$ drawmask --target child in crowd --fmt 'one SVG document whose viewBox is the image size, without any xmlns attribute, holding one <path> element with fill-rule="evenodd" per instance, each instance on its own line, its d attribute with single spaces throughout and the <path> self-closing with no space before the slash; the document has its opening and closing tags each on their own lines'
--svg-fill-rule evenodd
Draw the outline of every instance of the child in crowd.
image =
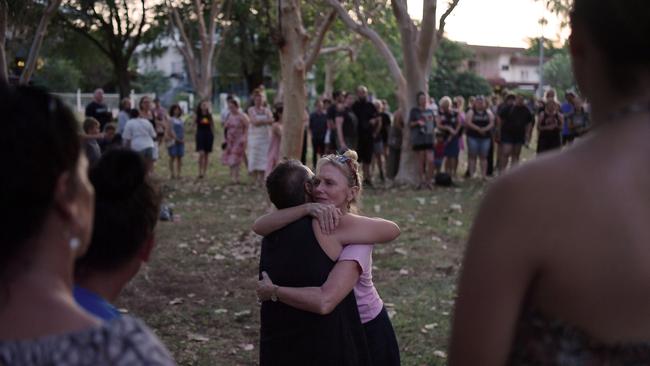
<svg viewBox="0 0 650 366">
<path fill-rule="evenodd" d="M 84 134 L 83 138 L 84 142 L 85 153 L 89 163 L 89 166 L 91 166 L 100 158 L 101 154 L 101 150 L 97 140 L 103 137 L 100 133 L 100 124 L 95 118 L 89 117 L 84 120 L 82 128 L 83 128 Z"/>
<path fill-rule="evenodd" d="M 442 173 L 442 166 L 444 158 L 444 154 L 446 145 L 445 135 L 441 132 L 436 132 L 435 137 L 433 155 L 434 153 L 434 174 Z"/>
<path fill-rule="evenodd" d="M 184 125 L 181 118 L 182 114 L 182 110 L 178 104 L 175 104 L 170 107 L 169 114 L 170 118 L 169 122 L 170 126 L 166 129 L 168 132 L 168 138 L 166 138 L 169 156 L 169 166 L 172 179 L 181 177 L 182 159 L 184 155 Z"/>
<path fill-rule="evenodd" d="M 117 148 L 122 146 L 122 141 L 121 137 L 117 132 L 118 127 L 116 123 L 108 123 L 104 128 L 104 137 L 98 141 L 99 146 L 102 154 L 103 154 L 112 149 Z"/>
</svg>

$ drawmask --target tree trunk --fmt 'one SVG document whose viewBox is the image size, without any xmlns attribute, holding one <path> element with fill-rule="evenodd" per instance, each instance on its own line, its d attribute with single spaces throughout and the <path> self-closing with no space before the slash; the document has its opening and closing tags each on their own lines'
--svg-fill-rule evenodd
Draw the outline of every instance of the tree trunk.
<svg viewBox="0 0 650 366">
<path fill-rule="evenodd" d="M 128 60 L 114 60 L 114 75 L 116 79 L 118 86 L 118 91 L 121 99 L 129 96 L 131 88 L 130 85 L 130 76 L 128 70 Z"/>
<path fill-rule="evenodd" d="M 20 79 L 19 83 L 24 85 L 28 84 L 35 69 L 39 52 L 43 41 L 47 33 L 47 26 L 54 15 L 57 11 L 62 1 L 63 0 L 51 0 L 47 6 L 40 20 L 31 46 L 27 60 Z"/>
<path fill-rule="evenodd" d="M 281 157 L 299 159 L 302 151 L 304 120 L 306 104 L 305 79 L 305 64 L 304 57 L 306 52 L 307 37 L 302 25 L 300 0 L 279 0 L 280 4 L 282 20 L 281 24 L 283 44 L 280 50 L 282 81 L 284 85 L 283 102 L 283 134 L 281 144 Z"/>
<path fill-rule="evenodd" d="M 408 125 L 410 110 L 417 105 L 416 99 L 418 91 L 428 92 L 428 83 L 422 72 L 418 72 L 418 67 L 415 65 L 411 65 L 404 63 L 405 74 L 408 78 L 406 85 L 402 86 L 398 92 L 398 102 L 401 110 L 404 123 L 402 147 L 399 168 L 395 181 L 401 184 L 418 185 L 420 176 L 418 164 L 418 160 L 415 155 L 410 142 L 410 129 Z"/>
<path fill-rule="evenodd" d="M 6 50 L 5 45 L 6 41 L 7 19 L 7 9 L 8 9 L 6 0 L 0 0 L 0 84 L 8 82 L 8 73 L 6 57 Z"/>
<path fill-rule="evenodd" d="M 334 87 L 334 83 L 336 76 L 335 71 L 337 67 L 336 62 L 325 62 L 325 82 L 323 95 L 328 98 L 332 98 L 332 95 Z"/>
</svg>

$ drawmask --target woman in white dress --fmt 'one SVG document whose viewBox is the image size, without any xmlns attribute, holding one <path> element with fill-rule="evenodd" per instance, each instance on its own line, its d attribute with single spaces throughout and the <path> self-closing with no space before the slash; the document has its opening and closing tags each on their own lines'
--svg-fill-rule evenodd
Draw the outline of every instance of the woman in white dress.
<svg viewBox="0 0 650 366">
<path fill-rule="evenodd" d="M 273 122 L 273 116 L 271 110 L 264 105 L 264 99 L 260 90 L 256 89 L 253 93 L 253 100 L 254 104 L 247 110 L 251 124 L 248 133 L 248 144 L 247 148 L 248 164 L 248 168 L 254 183 L 263 186 L 264 182 L 264 175 L 267 164 L 267 155 L 271 138 L 271 126 Z"/>
</svg>

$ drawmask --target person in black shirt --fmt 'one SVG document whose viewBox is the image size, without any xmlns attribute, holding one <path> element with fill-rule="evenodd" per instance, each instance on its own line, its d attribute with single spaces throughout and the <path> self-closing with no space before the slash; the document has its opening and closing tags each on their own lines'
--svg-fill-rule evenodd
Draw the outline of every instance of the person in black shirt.
<svg viewBox="0 0 650 366">
<path fill-rule="evenodd" d="M 370 170 L 373 152 L 373 134 L 375 127 L 379 123 L 378 112 L 374 104 L 368 98 L 368 89 L 364 86 L 359 86 L 357 90 L 357 101 L 353 104 L 352 109 L 358 120 L 358 144 L 357 151 L 363 170 L 364 184 L 370 187 L 372 187 Z"/>
<path fill-rule="evenodd" d="M 309 115 L 309 130 L 311 135 L 312 147 L 312 163 L 315 168 L 317 160 L 317 158 L 325 154 L 325 137 L 328 128 L 327 123 L 327 116 L 324 109 L 323 100 L 317 99 L 315 103 L 315 110 Z"/>
<path fill-rule="evenodd" d="M 93 100 L 86 106 L 85 113 L 85 117 L 91 117 L 97 120 L 100 124 L 100 130 L 104 131 L 103 130 L 106 124 L 110 123 L 112 119 L 112 114 L 107 106 L 104 102 L 104 93 L 103 89 L 99 88 L 94 91 L 94 95 Z"/>
<path fill-rule="evenodd" d="M 352 106 L 354 103 L 354 95 L 350 93 L 347 93 L 343 103 L 337 103 L 335 116 L 336 136 L 336 148 L 341 154 L 350 149 L 356 151 L 358 144 L 358 119 L 352 110 Z"/>
<path fill-rule="evenodd" d="M 328 129 L 325 140 L 326 142 L 326 153 L 329 154 L 337 152 L 337 132 L 335 120 L 337 113 L 337 105 L 343 105 L 346 93 L 342 91 L 334 91 L 332 95 L 332 99 L 330 105 L 326 107 L 327 125 Z"/>
<path fill-rule="evenodd" d="M 366 341 L 353 292 L 350 292 L 329 314 L 322 315 L 297 309 L 278 300 L 277 294 L 268 301 L 262 301 L 260 315 L 260 366 L 277 365 L 314 365 L 318 366 L 339 365 L 347 366 L 370 365 L 370 358 Z M 262 272 L 266 272 L 274 281 L 274 285 L 296 287 L 321 286 L 327 279 L 336 262 L 328 256 L 314 234 L 311 217 L 307 216 L 265 236 L 262 242 L 259 271 L 262 280 Z M 314 174 L 296 160 L 281 162 L 267 178 L 266 185 L 270 200 L 279 209 L 297 206 L 307 202 L 309 183 Z"/>
<path fill-rule="evenodd" d="M 513 105 L 508 105 L 501 110 L 499 114 L 499 131 L 500 155 L 498 165 L 500 172 L 504 172 L 510 160 L 512 166 L 518 164 L 522 146 L 530 141 L 533 125 L 534 118 L 532 113 L 524 103 L 524 99 L 522 95 L 517 95 Z"/>
</svg>

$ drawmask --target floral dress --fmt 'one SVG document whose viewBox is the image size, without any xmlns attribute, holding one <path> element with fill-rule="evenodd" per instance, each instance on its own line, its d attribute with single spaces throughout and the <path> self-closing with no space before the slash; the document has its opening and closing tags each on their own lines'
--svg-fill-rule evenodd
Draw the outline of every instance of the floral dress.
<svg viewBox="0 0 650 366">
<path fill-rule="evenodd" d="M 227 129 L 226 140 L 226 147 L 222 155 L 222 162 L 224 165 L 234 167 L 240 165 L 246 152 L 247 136 L 248 122 L 246 118 L 243 114 L 239 113 L 237 114 L 229 114 L 224 124 L 224 128 Z"/>
</svg>

